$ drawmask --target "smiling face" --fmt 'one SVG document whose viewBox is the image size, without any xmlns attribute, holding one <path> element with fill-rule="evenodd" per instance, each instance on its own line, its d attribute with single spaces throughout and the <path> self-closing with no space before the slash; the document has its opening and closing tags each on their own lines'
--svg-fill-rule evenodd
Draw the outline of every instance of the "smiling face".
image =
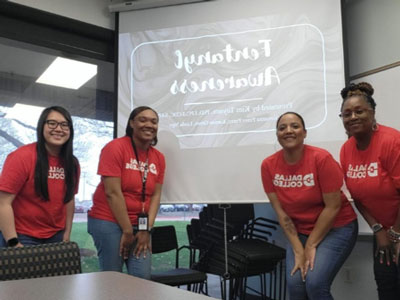
<svg viewBox="0 0 400 300">
<path fill-rule="evenodd" d="M 370 134 L 372 131 L 373 125 L 375 122 L 375 114 L 373 110 L 369 104 L 360 96 L 352 96 L 345 101 L 343 105 L 341 114 L 344 126 L 349 135 L 354 136 L 358 136 Z"/>
<path fill-rule="evenodd" d="M 282 147 L 286 150 L 292 150 L 303 147 L 305 137 L 306 137 L 307 133 L 300 118 L 294 114 L 289 113 L 282 116 L 279 121 L 277 125 L 277 135 L 278 141 Z"/>
<path fill-rule="evenodd" d="M 136 144 L 145 146 L 150 145 L 154 138 L 156 137 L 158 128 L 158 118 L 155 112 L 150 109 L 148 109 L 141 112 L 135 116 L 133 120 L 130 120 L 130 125 L 133 130 L 132 136 Z"/>
<path fill-rule="evenodd" d="M 65 124 L 68 124 L 68 122 L 62 114 L 56 111 L 51 111 L 48 115 L 45 122 L 43 129 L 43 135 L 45 142 L 45 146 L 48 152 L 54 155 L 58 154 L 64 144 L 69 140 L 70 136 L 70 129 L 65 127 Z M 57 126 L 52 129 L 52 126 L 47 123 L 47 121 L 53 121 L 58 122 Z M 49 122 L 50 124 L 54 122 Z M 64 126 L 61 125 L 64 124 Z"/>
</svg>

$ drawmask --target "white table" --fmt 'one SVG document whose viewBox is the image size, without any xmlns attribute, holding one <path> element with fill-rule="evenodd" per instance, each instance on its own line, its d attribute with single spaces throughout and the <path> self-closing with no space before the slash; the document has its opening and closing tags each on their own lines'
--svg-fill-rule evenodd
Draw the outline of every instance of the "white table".
<svg viewBox="0 0 400 300">
<path fill-rule="evenodd" d="M 41 278 L 6 281 L 0 282 L 0 299 L 3 300 L 107 300 L 191 300 L 209 300 L 213 298 L 200 294 L 196 294 L 185 290 L 145 280 L 125 274 L 116 272 L 96 272 L 82 274 L 63 276 Z"/>
</svg>

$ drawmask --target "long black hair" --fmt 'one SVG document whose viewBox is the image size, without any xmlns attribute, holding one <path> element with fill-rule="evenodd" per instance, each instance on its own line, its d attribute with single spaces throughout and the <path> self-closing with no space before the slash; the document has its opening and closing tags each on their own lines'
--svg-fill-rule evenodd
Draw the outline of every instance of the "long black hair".
<svg viewBox="0 0 400 300">
<path fill-rule="evenodd" d="M 133 133 L 133 129 L 130 125 L 130 121 L 134 119 L 137 115 L 146 110 L 150 110 L 154 112 L 156 115 L 158 120 L 159 118 L 158 113 L 153 109 L 147 106 L 138 106 L 140 107 L 136 107 L 130 114 L 129 118 L 127 122 L 126 131 L 126 136 L 132 137 Z M 157 134 L 152 141 L 150 145 L 155 146 L 157 143 L 158 141 Z"/>
<path fill-rule="evenodd" d="M 59 155 L 64 171 L 65 179 L 64 179 L 66 190 L 64 197 L 64 203 L 71 201 L 78 183 L 78 160 L 73 154 L 73 139 L 74 133 L 72 119 L 68 111 L 62 107 L 58 106 L 54 106 L 44 109 L 39 118 L 37 126 L 37 143 L 36 147 L 37 153 L 37 160 L 36 162 L 34 179 L 35 191 L 39 197 L 40 197 L 45 201 L 49 201 L 48 184 L 48 177 L 49 169 L 48 154 L 45 145 L 46 142 L 43 133 L 44 128 L 48 115 L 53 111 L 60 113 L 66 120 L 69 124 L 70 136 L 67 142 L 62 147 Z"/>
</svg>

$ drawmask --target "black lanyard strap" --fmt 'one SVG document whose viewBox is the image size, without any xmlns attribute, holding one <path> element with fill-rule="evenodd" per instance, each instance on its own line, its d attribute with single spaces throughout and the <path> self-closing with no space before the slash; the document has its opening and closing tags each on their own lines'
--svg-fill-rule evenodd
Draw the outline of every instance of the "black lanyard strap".
<svg viewBox="0 0 400 300">
<path fill-rule="evenodd" d="M 139 171 L 142 181 L 142 189 L 141 198 L 143 209 L 144 210 L 145 195 L 146 189 L 146 185 L 148 173 L 148 151 L 147 154 L 146 161 L 145 163 L 143 173 L 140 166 L 139 158 L 136 146 L 133 140 L 133 138 L 131 138 L 131 142 L 137 162 Z"/>
</svg>

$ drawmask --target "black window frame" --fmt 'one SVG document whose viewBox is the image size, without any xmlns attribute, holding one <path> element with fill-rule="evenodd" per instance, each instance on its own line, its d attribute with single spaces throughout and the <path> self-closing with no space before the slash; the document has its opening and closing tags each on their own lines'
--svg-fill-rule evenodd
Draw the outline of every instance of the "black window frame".
<svg viewBox="0 0 400 300">
<path fill-rule="evenodd" d="M 0 0 L 0 37 L 32 45 L 59 51 L 67 58 L 84 57 L 112 63 L 114 63 L 114 95 L 113 107 L 114 137 L 116 137 L 117 131 L 117 79 L 118 61 L 117 57 L 118 49 L 118 37 L 113 30 L 90 24 L 80 21 L 15 3 L 9 2 L 4 0 Z M 118 13 L 114 14 L 116 19 L 114 24 L 118 24 Z"/>
</svg>

